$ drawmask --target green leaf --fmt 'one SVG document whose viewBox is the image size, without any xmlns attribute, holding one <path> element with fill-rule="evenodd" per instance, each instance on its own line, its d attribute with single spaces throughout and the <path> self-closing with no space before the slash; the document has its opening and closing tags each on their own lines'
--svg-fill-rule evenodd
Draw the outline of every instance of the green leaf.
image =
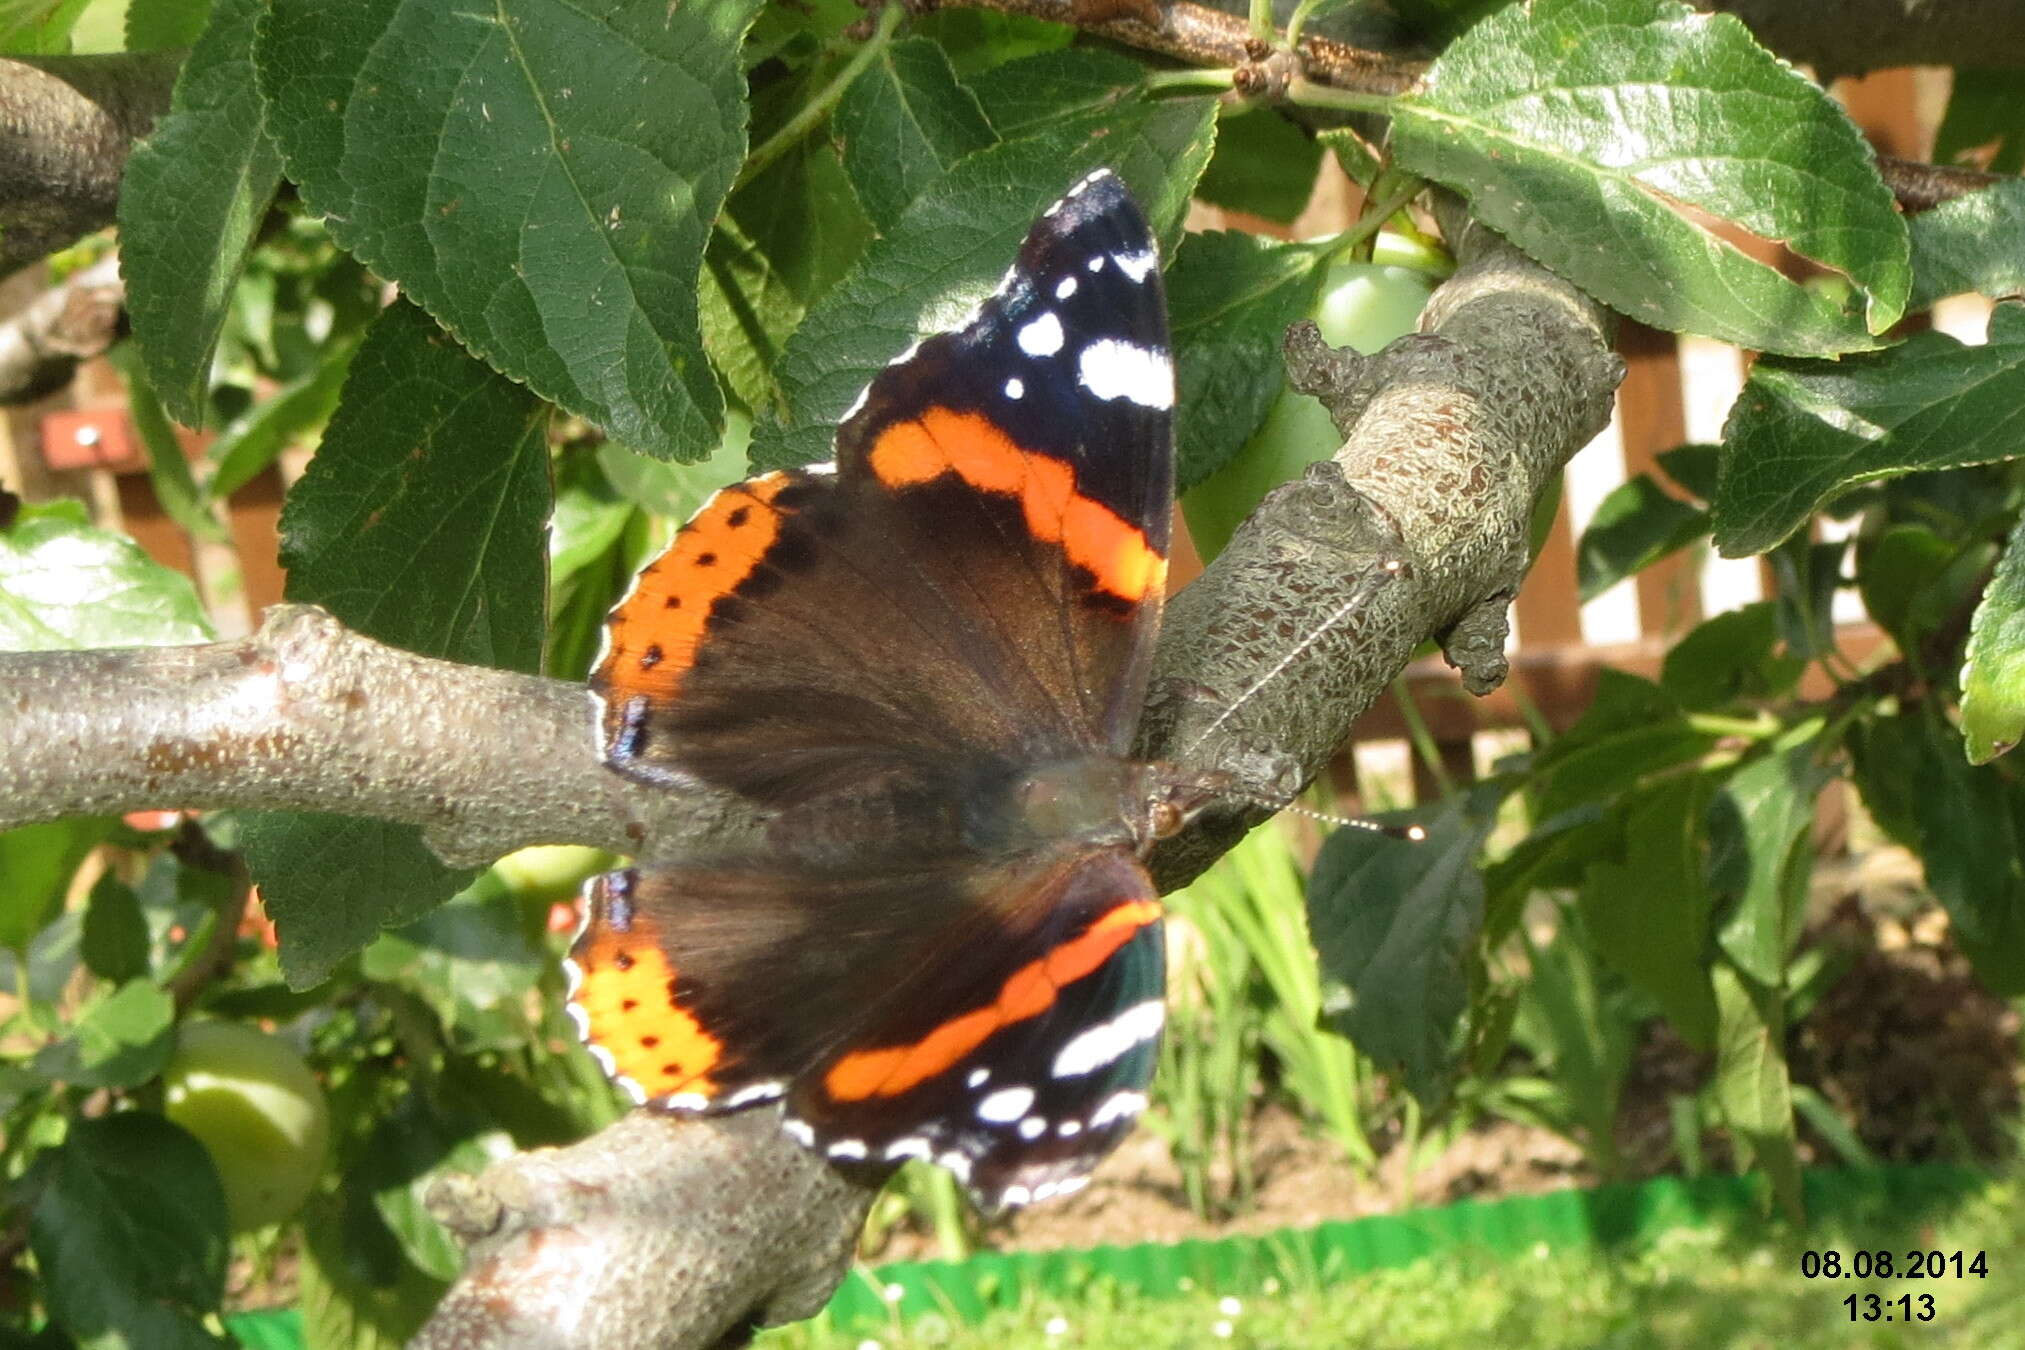
<svg viewBox="0 0 2025 1350">
<path fill-rule="evenodd" d="M 1552 1113 L 1562 1118 L 1561 1128 L 1576 1128 L 1584 1145 L 1607 1174 L 1616 1168 L 1614 1127 L 1632 1054 L 1635 1025 L 1624 1009 L 1625 995 L 1604 989 L 1594 947 L 1575 909 L 1562 907 L 1559 928 L 1551 942 L 1539 943 L 1529 932 L 1524 938 L 1531 973 L 1513 1033 L 1535 1056 L 1545 1059 L 1566 1106 Z"/>
<path fill-rule="evenodd" d="M 1708 783 L 1701 775 L 1679 775 L 1633 801 L 1623 816 L 1623 862 L 1599 861 L 1592 866 L 1578 898 L 1585 925 L 1599 954 L 1610 967 L 1653 999 L 1685 1041 L 1699 1048 L 1709 1047 L 1715 1034 L 1716 1012 L 1706 968 L 1711 898 L 1704 877 L 1701 824 Z"/>
<path fill-rule="evenodd" d="M 1709 515 L 1666 491 L 1649 475 L 1641 474 L 1609 493 L 1599 505 L 1578 546 L 1578 574 L 1581 599 L 1586 602 L 1622 580 L 1702 538 L 1710 529 Z"/>
<path fill-rule="evenodd" d="M 1935 141 L 1933 156 L 1937 163 L 1969 163 L 1997 174 L 2015 174 L 2025 169 L 2025 72 L 2008 69 L 1957 68 L 1953 73 L 1949 103 Z"/>
<path fill-rule="evenodd" d="M 109 834 L 114 822 L 108 819 L 76 818 L 18 827 L 0 834 L 0 946 L 19 954 L 58 911 L 74 875 L 87 854 Z"/>
<path fill-rule="evenodd" d="M 211 12 L 212 0 L 130 0 L 125 15 L 125 44 L 128 51 L 150 51 L 192 46 L 198 39 Z"/>
<path fill-rule="evenodd" d="M 1240 232 L 1191 233 L 1182 241 L 1166 277 L 1178 393 L 1175 426 L 1178 483 L 1185 488 L 1201 483 L 1231 461 L 1259 426 L 1286 383 L 1281 351 L 1287 326 L 1311 313 L 1326 274 L 1327 247 L 1279 243 Z"/>
<path fill-rule="evenodd" d="M 88 1088 L 134 1087 L 161 1074 L 173 1050 L 174 1005 L 170 995 L 147 979 L 133 979 L 111 994 L 92 1001 L 76 1021 L 72 1034 L 36 1053 L 34 1069 L 45 1077 Z"/>
<path fill-rule="evenodd" d="M 1967 346 L 1939 332 L 1921 332 L 1889 351 L 1828 363 L 1759 359 L 1728 418 L 1715 509 L 1715 542 L 1726 557 L 1763 552 L 1784 539 L 1830 498 L 1856 484 L 1920 470 L 1956 467 L 2008 459 L 2025 452 L 2018 434 L 2018 409 L 2025 404 L 2025 304 L 2006 303 L 1994 309 L 1987 345 Z"/>
<path fill-rule="evenodd" d="M 15 55 L 63 54 L 71 50 L 70 34 L 79 17 L 88 6 L 90 0 L 34 0 L 33 3 L 17 3 L 0 6 L 0 53 Z"/>
<path fill-rule="evenodd" d="M 777 408 L 782 401 L 772 373 L 781 349 L 813 304 L 854 266 L 874 236 L 834 149 L 811 139 L 788 152 L 732 195 L 707 248 L 700 304 L 704 344 L 734 395 L 750 409 Z"/>
<path fill-rule="evenodd" d="M 829 127 L 840 148 L 843 165 L 869 220 L 881 233 L 892 228 L 908 205 L 966 155 L 995 143 L 997 136 L 972 93 L 959 84 L 943 49 L 927 39 L 911 38 L 889 44 L 850 85 L 832 114 Z"/>
<path fill-rule="evenodd" d="M 743 477 L 750 444 L 750 422 L 736 413 L 728 416 L 724 439 L 709 459 L 686 465 L 654 460 L 610 441 L 598 449 L 598 462 L 618 492 L 645 512 L 676 522 L 686 521 L 717 490 Z"/>
<path fill-rule="evenodd" d="M 346 341 L 334 344 L 311 371 L 258 402 L 222 430 L 207 452 L 212 468 L 205 492 L 213 501 L 227 499 L 274 462 L 285 449 L 328 421 L 337 405 L 343 383 L 358 343 Z"/>
<path fill-rule="evenodd" d="M 1226 209 L 1245 212 L 1283 224 L 1291 223 L 1305 208 L 1312 193 L 1324 146 L 1314 136 L 1264 104 L 1226 114 L 1219 122 L 1216 150 L 1196 189 L 1199 199 Z"/>
<path fill-rule="evenodd" d="M 127 535 L 93 528 L 81 503 L 67 501 L 23 508 L 11 529 L 0 531 L 0 651 L 21 651 L 194 644 L 208 641 L 213 634 L 190 579 L 154 561 Z"/>
<path fill-rule="evenodd" d="M 308 470 L 290 494 L 281 523 L 289 600 L 320 604 L 361 633 L 424 655 L 529 672 L 539 669 L 549 489 L 545 407 L 523 388 L 472 359 L 415 307 L 399 304 L 382 313 L 355 358 L 337 409 Z"/>
<path fill-rule="evenodd" d="M 397 305 L 377 320 L 353 363 L 341 401 L 309 470 L 291 494 L 281 522 L 289 599 L 317 603 L 368 636 L 429 656 L 531 672 L 540 669 L 549 485 L 544 406 L 523 388 L 474 361 L 413 306 Z M 472 870 L 445 868 L 423 842 L 417 827 L 343 817 L 272 813 L 248 818 L 242 844 L 277 927 L 284 973 L 295 988 L 316 983 L 384 926 L 407 922 L 469 883 Z"/>
<path fill-rule="evenodd" d="M 1805 660 L 1791 654 L 1779 655 L 1779 605 L 1770 601 L 1753 603 L 1709 618 L 1682 637 L 1666 655 L 1662 669 L 1662 685 L 1686 710 L 1713 711 L 1744 701 L 1770 698 L 1789 690 L 1804 671 Z"/>
<path fill-rule="evenodd" d="M 411 922 L 469 884 L 477 870 L 447 868 L 427 846 L 416 826 L 335 815 L 267 811 L 245 817 L 241 845 L 253 875 L 260 880 L 266 910 L 275 923 L 283 974 L 291 988 L 302 989 L 322 982 L 346 958 L 370 942 L 381 929 Z"/>
<path fill-rule="evenodd" d="M 1717 937 L 1725 953 L 1748 977 L 1769 988 L 1782 988 L 1788 962 L 1800 936 L 1813 858 L 1810 837 L 1817 797 L 1833 776 L 1819 762 L 1812 741 L 1793 748 L 1761 756 L 1734 773 L 1709 805 L 1708 830 L 1711 843 L 1710 884 L 1732 902 Z"/>
<path fill-rule="evenodd" d="M 118 984 L 148 973 L 151 937 L 135 891 L 108 871 L 92 887 L 83 919 L 80 953 L 85 965 L 98 977 Z"/>
<path fill-rule="evenodd" d="M 1076 48 L 1042 53 L 1007 62 L 967 81 L 985 116 L 1000 137 L 1008 139 L 1031 134 L 1048 124 L 1110 107 L 1142 84 L 1146 73 L 1144 65 L 1119 53 L 1095 48 Z"/>
<path fill-rule="evenodd" d="M 890 232 L 873 245 L 848 277 L 817 304 L 785 349 L 776 372 L 789 411 L 758 420 L 751 453 L 755 467 L 773 468 L 828 460 L 837 423 L 871 377 L 912 342 L 954 325 L 993 289 L 1037 214 L 1090 169 L 1107 164 L 1122 174 L 1160 238 L 1170 244 L 1176 238 L 1193 184 L 1210 152 L 1213 134 L 1213 100 L 1187 97 L 1153 103 L 1140 101 L 1050 125 L 1031 136 L 972 154 L 916 200 Z"/>
<path fill-rule="evenodd" d="M 239 276 L 280 177 L 281 158 L 267 134 L 252 61 L 255 21 L 266 11 L 262 0 L 216 0 L 210 20 L 178 75 L 169 111 L 129 156 L 119 198 L 121 266 L 135 338 L 153 386 L 172 415 L 193 427 L 202 421 L 213 356 Z"/>
<path fill-rule="evenodd" d="M 489 871 L 455 897 L 405 927 L 381 935 L 361 955 L 360 970 L 367 979 L 400 984 L 435 1006 L 447 1024 L 455 1025 L 460 1004 L 483 1010 L 532 991 L 546 964 L 548 954 L 524 931 L 519 903 Z"/>
<path fill-rule="evenodd" d="M 1621 311 L 1653 326 L 1697 332 L 1763 351 L 1817 355 L 1872 348 L 1903 311 L 1910 278 L 1905 227 L 1856 127 L 1820 87 L 1758 46 L 1735 17 L 1698 15 L 1673 0 L 1535 0 L 1503 9 L 1463 35 L 1433 64 L 1422 90 L 1395 105 L 1394 140 L 1401 165 L 1469 195 L 1474 213 L 1554 270 Z M 1784 245 L 1836 275 L 1826 287 L 1796 284 L 1716 234 L 1710 222 Z"/>
<path fill-rule="evenodd" d="M 1465 797 L 1426 824 L 1427 838 L 1413 842 L 1362 829 L 1337 829 L 1319 852 L 1307 890 L 1310 929 L 1325 977 L 1348 993 L 1325 1002 L 1324 1020 L 1380 1065 L 1400 1070 L 1408 1089 L 1425 1101 L 1439 1097 L 1451 1075 L 1457 1028 L 1468 1003 L 1473 950 L 1484 916 L 1484 886 L 1475 861 L 1492 819 L 1469 812 Z"/>
<path fill-rule="evenodd" d="M 573 452 L 560 456 L 555 465 L 556 489 L 548 543 L 550 581 L 553 587 L 605 554 L 624 532 L 636 508 L 613 485 L 593 453 Z M 639 458 L 647 465 L 665 466 L 665 462 Z"/>
<path fill-rule="evenodd" d="M 746 152 L 746 100 L 738 47 L 758 0 L 669 5 L 663 0 L 418 0 L 276 0 L 262 23 L 256 55 L 272 133 L 307 203 L 325 214 L 332 236 L 409 295 L 494 367 L 633 445 L 665 457 L 693 457 L 715 441 L 724 405 L 700 344 L 696 283 L 710 229 Z"/>
<path fill-rule="evenodd" d="M 1688 723 L 1675 699 L 1657 684 L 1605 667 L 1600 673 L 1590 707 L 1577 724 L 1537 753 L 1533 765 L 1531 790 L 1536 818 L 1549 821 L 1587 803 L 1606 803 L 1647 776 L 1701 757 L 1716 743 L 1717 737 Z"/>
<path fill-rule="evenodd" d="M 1920 732 L 1909 744 L 1911 783 L 1906 806 L 1917 834 L 1917 849 L 1925 864 L 1927 884 L 1948 912 L 1953 936 L 1991 992 L 2006 998 L 2025 993 L 2025 789 L 2008 781 L 1994 766 L 1973 767 L 1953 750 L 1954 733 L 1931 707 L 1923 707 L 1917 721 L 1901 719 Z"/>
<path fill-rule="evenodd" d="M 1685 444 L 1659 454 L 1656 460 L 1666 475 L 1699 502 L 1708 502 L 1714 498 L 1718 477 L 1721 447 L 1710 444 Z"/>
<path fill-rule="evenodd" d="M 1774 1196 L 1785 1215 L 1796 1222 L 1804 1218 L 1790 1076 L 1784 1055 L 1785 1015 L 1783 997 L 1761 986 L 1726 963 L 1718 962 L 1711 972 L 1720 1017 L 1713 1093 L 1726 1121 L 1740 1171 L 1762 1166 L 1771 1180 Z"/>
<path fill-rule="evenodd" d="M 2025 518 L 2013 528 L 1995 572 L 1975 612 L 1960 677 L 1962 730 L 1967 757 L 1971 764 L 1982 764 L 2008 752 L 2025 734 Z"/>
<path fill-rule="evenodd" d="M 1924 309 L 1940 298 L 1971 291 L 1995 298 L 2025 291 L 2025 181 L 2007 180 L 1943 203 L 1911 217 L 1910 226 L 1915 279 L 1911 308 Z"/>
<path fill-rule="evenodd" d="M 1033 56 L 1067 47 L 1078 35 L 1071 25 L 1014 14 L 951 7 L 935 10 L 911 19 L 911 33 L 935 41 L 948 55 L 960 78 L 968 81 L 983 72 Z"/>
<path fill-rule="evenodd" d="M 1921 664 L 1928 636 L 1948 628 L 1996 559 L 1995 546 L 1981 539 L 1962 541 L 1947 538 L 1922 524 L 1900 524 L 1889 527 L 1872 541 L 1859 541 L 1858 587 L 1870 617 L 1889 633 L 1902 653 Z"/>
<path fill-rule="evenodd" d="M 137 347 L 127 343 L 115 349 L 109 358 L 126 380 L 129 412 L 147 458 L 150 484 L 165 514 L 192 539 L 217 544 L 229 543 L 229 536 L 213 511 L 211 502 L 196 484 L 187 453 L 144 368 Z"/>
<path fill-rule="evenodd" d="M 194 1137 L 152 1112 L 128 1112 L 74 1122 L 63 1144 L 38 1160 L 29 1180 L 35 1196 L 29 1218 L 28 1239 L 44 1278 L 50 1319 L 95 1350 L 223 1350 L 226 1344 L 205 1331 L 195 1315 L 217 1309 L 222 1297 L 229 1249 L 224 1195 L 211 1160 Z"/>
</svg>

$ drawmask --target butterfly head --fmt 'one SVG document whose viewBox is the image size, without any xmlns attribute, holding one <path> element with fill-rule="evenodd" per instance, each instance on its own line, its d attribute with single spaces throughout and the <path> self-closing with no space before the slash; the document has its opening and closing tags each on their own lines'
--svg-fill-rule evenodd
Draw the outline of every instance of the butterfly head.
<svg viewBox="0 0 2025 1350">
<path fill-rule="evenodd" d="M 1138 762 L 1102 756 L 1092 756 L 1037 767 L 1023 774 L 1012 789 L 1020 835 L 1037 840 L 1077 840 L 1091 845 L 1128 847 L 1143 856 L 1155 843 L 1179 833 L 1199 812 L 1230 788 L 1229 775 L 1212 771 L 1185 771 L 1168 764 Z"/>
</svg>

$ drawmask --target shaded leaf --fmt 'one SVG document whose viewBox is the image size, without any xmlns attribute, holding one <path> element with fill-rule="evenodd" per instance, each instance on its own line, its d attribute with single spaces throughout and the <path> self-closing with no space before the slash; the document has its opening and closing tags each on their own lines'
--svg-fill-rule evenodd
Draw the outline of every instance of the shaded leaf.
<svg viewBox="0 0 2025 1350">
<path fill-rule="evenodd" d="M 1948 106 L 1935 138 L 1933 157 L 1937 163 L 1965 163 L 1997 174 L 2015 174 L 2025 169 L 2025 72 L 2006 69 L 1957 68 L 1953 73 Z"/>
<path fill-rule="evenodd" d="M 1318 856 L 1307 888 L 1309 923 L 1325 979 L 1343 989 L 1343 995 L 1325 1000 L 1324 1020 L 1380 1065 L 1399 1070 L 1408 1089 L 1425 1101 L 1441 1096 L 1452 1073 L 1457 1029 L 1469 999 L 1471 956 L 1483 919 L 1484 886 L 1476 867 L 1477 853 L 1491 823 L 1490 815 L 1470 813 L 1466 797 L 1426 824 L 1427 838 L 1416 843 L 1361 829 L 1339 829 L 1331 835 Z"/>
<path fill-rule="evenodd" d="M 114 823 L 111 819 L 75 818 L 17 827 L 0 833 L 0 947 L 20 954 L 58 911 L 73 876 L 87 854 L 110 833 Z"/>
<path fill-rule="evenodd" d="M 1626 994 L 1606 989 L 1594 950 L 1577 910 L 1562 907 L 1558 932 L 1544 945 L 1528 933 L 1524 938 L 1531 974 L 1514 1025 L 1514 1037 L 1552 1072 L 1554 1097 L 1539 1104 L 1549 1126 L 1576 1134 L 1606 1174 L 1616 1168 L 1614 1128 L 1632 1053 L 1635 1024 L 1625 1007 Z"/>
<path fill-rule="evenodd" d="M 1662 684 L 1681 706 L 1692 711 L 1711 711 L 1745 700 L 1769 698 L 1789 690 L 1804 671 L 1806 662 L 1795 655 L 1780 654 L 1779 607 L 1775 602 L 1758 602 L 1713 616 L 1683 636 L 1667 654 L 1662 667 Z"/>
<path fill-rule="evenodd" d="M 1982 764 L 2008 752 L 2025 734 L 2025 518 L 2013 528 L 1995 572 L 1975 612 L 1960 677 L 1962 728 L 1966 754 L 1971 764 Z"/>
<path fill-rule="evenodd" d="M 1188 234 L 1177 251 L 1166 278 L 1178 393 L 1175 418 L 1178 485 L 1191 488 L 1220 470 L 1251 438 L 1286 383 L 1281 351 L 1286 328 L 1312 311 L 1324 277 L 1327 247 L 1280 243 L 1233 231 Z"/>
<path fill-rule="evenodd" d="M 1220 119 L 1216 150 L 1199 183 L 1196 195 L 1204 201 L 1226 209 L 1249 213 L 1284 225 L 1292 222 L 1304 209 L 1312 193 L 1324 148 L 1321 142 L 1270 107 L 1263 104 Z"/>
<path fill-rule="evenodd" d="M 1810 836 L 1817 796 L 1833 777 L 1819 762 L 1812 742 L 1761 756 L 1733 774 L 1709 805 L 1710 885 L 1730 899 L 1730 910 L 1717 935 L 1723 950 L 1744 974 L 1767 988 L 1783 988 L 1787 964 L 1799 939 L 1813 858 Z"/>
<path fill-rule="evenodd" d="M 214 501 L 228 498 L 268 468 L 288 446 L 326 422 L 335 409 L 357 344 L 349 341 L 333 345 L 312 371 L 264 398 L 222 430 L 207 452 L 213 468 L 205 490 Z"/>
<path fill-rule="evenodd" d="M 332 235 L 432 314 L 493 366 L 635 446 L 666 457 L 692 457 L 716 440 L 723 402 L 700 345 L 696 280 L 712 224 L 746 152 L 746 99 L 737 50 L 757 0 L 671 6 L 662 0 L 354 0 L 276 0 L 262 23 L 256 57 L 272 132 L 306 201 L 325 214 Z"/>
<path fill-rule="evenodd" d="M 1701 775 L 1679 775 L 1636 799 L 1622 817 L 1623 862 L 1601 860 L 1592 865 L 1578 898 L 1587 931 L 1604 961 L 1636 988 L 1651 997 L 1686 1042 L 1703 1049 L 1712 1043 L 1717 1015 L 1706 969 L 1711 900 L 1703 871 L 1702 814 L 1710 784 Z"/>
<path fill-rule="evenodd" d="M 1009 139 L 1032 134 L 1047 124 L 1113 106 L 1142 84 L 1146 71 L 1141 63 L 1117 52 L 1082 47 L 1042 53 L 1007 62 L 967 81 L 989 123 L 1001 138 Z"/>
<path fill-rule="evenodd" d="M 1591 600 L 1611 586 L 1703 537 L 1710 529 L 1709 514 L 1681 500 L 1658 485 L 1650 475 L 1641 474 L 1610 492 L 1598 506 L 1578 545 L 1577 562 L 1581 601 Z"/>
<path fill-rule="evenodd" d="M 218 544 L 229 543 L 229 536 L 212 509 L 213 503 L 197 486 L 185 447 L 160 400 L 142 362 L 138 347 L 125 343 L 113 351 L 109 358 L 125 379 L 129 413 L 147 459 L 150 484 L 163 511 L 177 527 L 193 539 Z"/>
<path fill-rule="evenodd" d="M 1688 722 L 1674 698 L 1659 685 L 1606 667 L 1600 672 L 1590 708 L 1574 727 L 1542 748 L 1534 759 L 1531 789 L 1537 818 L 1549 821 L 1586 803 L 1605 803 L 1649 775 L 1702 756 L 1718 739 Z"/>
<path fill-rule="evenodd" d="M 830 125 L 858 200 L 875 229 L 889 230 L 917 196 L 968 154 L 995 143 L 997 136 L 974 95 L 960 84 L 941 48 L 925 38 L 910 38 L 888 44 L 852 83 L 832 113 Z"/>
<path fill-rule="evenodd" d="M 1659 454 L 1656 460 L 1666 475 L 1698 501 L 1705 503 L 1713 499 L 1717 485 L 1721 450 L 1719 446 L 1711 444 L 1685 444 Z"/>
<path fill-rule="evenodd" d="M 1912 308 L 1924 308 L 1945 297 L 1970 291 L 1997 298 L 2025 291 L 2025 180 L 2008 180 L 1940 204 L 1911 218 L 1912 258 L 1915 276 Z"/>
<path fill-rule="evenodd" d="M 1538 259 L 1619 310 L 1654 326 L 1700 333 L 1764 351 L 1822 355 L 1869 348 L 1902 314 L 1910 278 L 1905 227 L 1855 125 L 1818 85 L 1759 47 L 1735 17 L 1698 15 L 1673 0 L 1535 0 L 1494 14 L 1456 40 L 1429 69 L 1424 88 L 1395 105 L 1394 144 L 1403 167 L 1467 193 L 1475 213 Z M 1853 285 L 1803 286 L 1751 258 L 1707 227 L 1710 219 L 1750 235 L 1781 242 Z"/>
<path fill-rule="evenodd" d="M 1993 766 L 1973 767 L 1952 750 L 1952 735 L 1943 717 L 1924 706 L 1916 719 L 1898 719 L 1919 731 L 1904 748 L 1911 776 L 1906 802 L 1930 889 L 1947 910 L 1953 936 L 1987 986 L 2001 998 L 2025 993 L 2025 789 L 2009 781 Z"/>
<path fill-rule="evenodd" d="M 208 641 L 213 634 L 190 579 L 152 560 L 129 535 L 91 527 L 82 503 L 65 501 L 22 508 L 12 528 L 0 532 L 0 651 L 20 651 L 193 644 Z"/>
<path fill-rule="evenodd" d="M 125 14 L 125 44 L 128 51 L 147 51 L 192 46 L 202 32 L 212 7 L 212 0 L 130 0 Z"/>
<path fill-rule="evenodd" d="M 178 75 L 169 111 L 129 156 L 119 198 L 121 265 L 136 342 L 154 388 L 173 417 L 194 427 L 202 420 L 213 356 L 241 271 L 280 177 L 281 157 L 268 136 L 252 60 L 255 24 L 266 8 L 260 0 L 215 0 L 209 20 Z"/>
<path fill-rule="evenodd" d="M 229 1251 L 224 1196 L 210 1157 L 192 1135 L 151 1112 L 129 1112 L 74 1122 L 62 1145 L 39 1158 L 29 1179 L 36 1195 L 29 1217 L 29 1242 L 44 1277 L 51 1319 L 91 1346 L 133 1350 L 221 1349 L 226 1344 L 205 1331 L 195 1315 L 219 1307 Z"/>
<path fill-rule="evenodd" d="M 486 1009 L 533 990 L 547 962 L 547 952 L 524 931 L 520 904 L 492 872 L 485 872 L 461 893 L 407 926 L 383 934 L 361 953 L 360 970 L 367 979 L 401 984 L 436 1007 L 446 1024 L 456 1024 L 459 1006 Z"/>
<path fill-rule="evenodd" d="M 118 984 L 146 974 L 149 967 L 150 937 L 147 923 L 134 890 L 108 871 L 93 885 L 83 919 L 80 954 L 88 969 L 101 978 Z"/>
<path fill-rule="evenodd" d="M 1150 103 L 1141 101 L 1048 125 L 1037 134 L 972 154 L 913 203 L 888 234 L 874 243 L 848 277 L 818 303 L 784 349 L 776 374 L 789 411 L 757 419 L 751 457 L 756 468 L 775 468 L 830 459 L 836 424 L 873 375 L 913 341 L 955 325 L 994 288 L 1036 215 L 1085 173 L 1106 164 L 1123 176 L 1163 242 L 1175 240 L 1193 183 L 1210 151 L 1213 134 L 1213 100 L 1186 98 Z"/>
<path fill-rule="evenodd" d="M 1804 1218 L 1790 1076 L 1784 1055 L 1785 1013 L 1782 996 L 1757 984 L 1725 962 L 1717 962 L 1711 972 L 1720 1019 L 1713 1093 L 1728 1127 L 1740 1172 L 1758 1166 L 1768 1174 L 1780 1209 L 1796 1223 Z"/>
<path fill-rule="evenodd" d="M 1919 470 L 1945 468 L 2010 459 L 2025 450 L 2025 303 L 1997 306 L 1986 345 L 1969 347 L 1939 332 L 1921 332 L 1887 352 L 1854 356 L 1832 364 L 1773 359 L 1759 360 L 1727 419 L 1715 510 L 1715 541 L 1725 556 L 1763 552 L 1787 537 L 1827 500 L 1855 484 Z"/>
<path fill-rule="evenodd" d="M 1893 525 L 1873 540 L 1858 546 L 1858 586 L 1868 615 L 1891 635 L 1902 653 L 1921 664 L 1927 638 L 1951 624 L 1997 556 L 1995 546 L 1983 540 L 1953 541 L 1920 524 Z"/>
</svg>

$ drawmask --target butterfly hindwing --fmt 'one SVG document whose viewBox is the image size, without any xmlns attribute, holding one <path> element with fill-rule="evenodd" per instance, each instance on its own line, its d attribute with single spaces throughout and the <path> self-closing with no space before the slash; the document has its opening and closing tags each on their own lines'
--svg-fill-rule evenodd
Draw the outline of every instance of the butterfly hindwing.
<svg viewBox="0 0 2025 1350">
<path fill-rule="evenodd" d="M 976 874 L 946 868 L 817 877 L 783 869 L 648 867 L 598 877 L 584 928 L 572 950 L 571 1008 L 595 1054 L 636 1097 L 684 1110 L 724 1110 L 787 1095 L 788 1129 L 828 1156 L 844 1161 L 929 1157 L 952 1168 L 988 1203 L 1020 1203 L 1075 1186 L 1143 1108 L 1157 1045 L 1164 974 L 1159 905 L 1143 867 L 1120 849 L 1034 858 Z M 936 928 L 909 927 L 925 916 L 940 916 Z"/>
</svg>

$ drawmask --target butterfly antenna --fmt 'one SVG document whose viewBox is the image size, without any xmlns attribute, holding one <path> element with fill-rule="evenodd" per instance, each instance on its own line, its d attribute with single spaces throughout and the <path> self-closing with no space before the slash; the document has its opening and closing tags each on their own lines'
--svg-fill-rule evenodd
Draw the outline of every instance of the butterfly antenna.
<svg viewBox="0 0 2025 1350">
<path fill-rule="evenodd" d="M 1364 575 L 1349 597 L 1326 618 L 1305 635 L 1233 701 L 1178 754 L 1177 759 L 1184 761 L 1227 720 L 1241 709 L 1269 683 L 1292 665 L 1300 656 L 1334 628 L 1363 607 L 1374 596 L 1404 571 L 1404 559 L 1393 556 L 1383 558 Z"/>
<path fill-rule="evenodd" d="M 1246 795 L 1242 799 L 1276 812 L 1294 814 L 1335 826 L 1360 829 L 1408 842 L 1424 842 L 1428 836 L 1427 828 L 1418 822 L 1403 824 L 1388 824 L 1367 818 L 1346 816 L 1317 810 L 1289 802 L 1277 802 L 1261 796 Z"/>
</svg>

